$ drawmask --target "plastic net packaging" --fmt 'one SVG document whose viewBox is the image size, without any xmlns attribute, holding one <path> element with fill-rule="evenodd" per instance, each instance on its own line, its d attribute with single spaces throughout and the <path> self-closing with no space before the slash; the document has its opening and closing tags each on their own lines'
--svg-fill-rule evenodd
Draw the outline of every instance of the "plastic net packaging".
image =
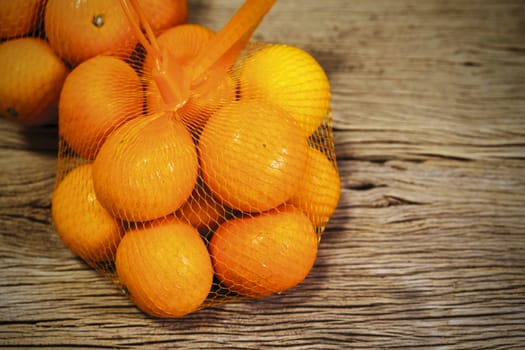
<svg viewBox="0 0 525 350">
<path fill-rule="evenodd" d="M 60 39 L 56 52 L 72 67 L 62 87 L 59 102 L 59 155 L 56 182 L 52 200 L 52 222 L 65 245 L 95 269 L 112 280 L 143 312 L 160 317 L 179 317 L 216 303 L 267 296 L 287 290 L 302 282 L 314 265 L 321 236 L 337 205 L 340 193 L 340 182 L 336 164 L 330 112 L 330 87 L 324 71 L 310 54 L 294 46 L 251 41 L 250 36 L 275 1 L 247 0 L 220 31 L 215 32 L 203 25 L 190 24 L 176 20 L 164 28 L 156 28 L 147 0 L 93 1 L 93 6 L 106 6 L 100 18 L 91 17 L 91 26 L 107 26 L 110 45 L 95 54 L 88 34 L 82 32 L 70 43 Z M 60 18 L 76 11 L 63 4 L 75 1 L 48 0 L 46 12 L 46 35 L 63 31 Z M 82 43 L 80 53 L 72 45 L 76 40 Z M 187 6 L 181 3 L 178 11 L 188 11 Z"/>
</svg>

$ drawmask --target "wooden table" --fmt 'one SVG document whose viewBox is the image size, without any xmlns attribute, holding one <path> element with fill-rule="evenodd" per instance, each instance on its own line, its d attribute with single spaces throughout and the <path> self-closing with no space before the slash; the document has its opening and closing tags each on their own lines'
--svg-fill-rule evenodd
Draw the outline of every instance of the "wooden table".
<svg viewBox="0 0 525 350">
<path fill-rule="evenodd" d="M 294 44 L 312 53 L 326 70 L 332 84 L 335 142 L 343 188 L 341 202 L 322 240 L 316 265 L 306 281 L 293 290 L 261 300 L 217 305 L 181 319 L 165 320 L 149 318 L 136 309 L 114 286 L 65 249 L 50 223 L 50 203 L 57 153 L 57 128 L 52 126 L 28 129 L 0 120 L 0 346 L 28 348 L 242 348 L 375 349 L 379 348 L 422 349 L 525 349 L 525 2 L 517 0 L 485 1 L 398 0 L 312 1 L 280 0 L 254 35 L 257 40 Z M 220 29 L 241 1 L 202 1 L 190 1 L 191 21 Z"/>
</svg>

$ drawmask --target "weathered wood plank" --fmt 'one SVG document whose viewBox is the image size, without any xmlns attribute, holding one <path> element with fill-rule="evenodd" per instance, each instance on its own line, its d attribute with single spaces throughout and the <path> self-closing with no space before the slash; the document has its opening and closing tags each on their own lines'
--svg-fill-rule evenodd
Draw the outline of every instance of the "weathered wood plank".
<svg viewBox="0 0 525 350">
<path fill-rule="evenodd" d="M 260 300 L 216 305 L 179 320 L 158 320 L 143 315 L 114 286 L 73 256 L 63 245 L 52 228 L 49 212 L 56 162 L 56 127 L 25 129 L 0 120 L 0 346 L 26 348 L 222 348 L 373 349 L 384 348 L 419 349 L 521 349 L 525 341 L 525 2 L 521 1 L 364 1 L 302 1 L 280 0 L 256 33 L 255 39 L 292 44 L 308 50 L 323 64 L 332 83 L 335 142 L 343 188 L 341 202 L 322 240 L 316 265 L 304 283 L 285 293 Z M 191 20 L 219 30 L 242 1 L 191 1 Z"/>
</svg>

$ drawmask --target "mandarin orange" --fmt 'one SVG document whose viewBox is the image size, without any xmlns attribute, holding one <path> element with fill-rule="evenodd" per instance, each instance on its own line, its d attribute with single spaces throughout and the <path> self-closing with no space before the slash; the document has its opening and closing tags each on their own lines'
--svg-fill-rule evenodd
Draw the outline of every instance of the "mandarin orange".
<svg viewBox="0 0 525 350">
<path fill-rule="evenodd" d="M 122 226 L 108 211 L 103 208 L 97 198 L 93 188 L 92 169 L 92 164 L 83 164 L 70 171 L 57 186 L 53 193 L 52 200 L 52 217 L 55 228 L 63 242 L 71 251 L 85 260 L 88 264 L 93 265 L 102 261 L 114 260 L 117 247 L 123 233 Z"/>
<path fill-rule="evenodd" d="M 151 28 L 154 32 L 159 33 L 172 27 L 180 25 L 186 22 L 188 15 L 188 0 L 140 0 L 140 6 L 145 16 L 149 21 Z"/>
<path fill-rule="evenodd" d="M 176 220 L 159 220 L 159 221 L 128 231 L 121 241 L 116 254 L 116 269 L 120 282 L 130 298 L 140 309 L 148 314 L 159 317 L 180 317 L 196 310 L 201 306 L 208 295 L 212 285 L 213 271 L 209 254 L 204 243 L 196 229 L 187 223 Z"/>
<path fill-rule="evenodd" d="M 117 54 L 127 57 L 135 47 L 138 41 L 126 16 L 118 0 L 48 0 L 45 12 L 45 31 L 50 44 L 60 57 L 74 66 L 90 58 L 100 54 Z"/>
<path fill-rule="evenodd" d="M 210 117 L 201 134 L 198 145 L 203 179 L 215 195 L 231 208 L 249 212 L 258 212 L 268 210 L 285 202 L 295 193 L 305 168 L 308 147 L 306 138 L 290 117 L 283 110 L 265 101 L 240 101 L 227 105 Z"/>
<path fill-rule="evenodd" d="M 105 139 L 113 130 L 127 120 L 137 117 L 142 113 L 144 97 L 141 82 L 135 71 L 125 62 L 115 57 L 107 56 L 98 56 L 85 61 L 74 69 L 67 78 L 62 89 L 59 105 L 59 130 L 60 134 L 77 154 L 87 159 L 94 159 Z"/>
<path fill-rule="evenodd" d="M 165 31 L 156 37 L 157 44 L 160 50 L 165 54 L 169 54 L 171 58 L 180 64 L 187 64 L 193 60 L 206 46 L 209 41 L 215 34 L 212 30 L 205 26 L 196 24 L 183 24 L 171 28 Z M 147 53 L 143 64 L 145 76 L 150 76 L 154 67 L 156 57 L 151 53 Z"/>
<path fill-rule="evenodd" d="M 240 71 L 240 80 L 241 98 L 250 99 L 266 98 L 287 111 L 301 128 L 306 136 L 310 135 L 318 128 L 329 111 L 330 105 L 330 86 L 325 72 L 312 55 L 299 48 L 287 45 L 266 45 L 246 60 Z"/>
<path fill-rule="evenodd" d="M 197 180 L 198 170 L 197 154 L 193 140 L 183 123 L 175 119 L 172 113 L 137 118 L 129 121 L 112 133 L 103 144 L 93 164 L 93 175 L 95 191 L 102 205 L 114 215 L 128 221 L 146 221 L 165 216 L 177 210 L 190 196 Z"/>
<path fill-rule="evenodd" d="M 324 228 L 337 207 L 341 190 L 340 179 L 337 170 L 323 153 L 315 148 L 309 147 L 308 154 L 307 164 L 304 175 L 299 184 L 299 188 L 291 198 L 289 202 L 306 213 L 314 225 L 318 227 Z"/>
<path fill-rule="evenodd" d="M 5 0 L 0 2 L 0 38 L 9 38 L 20 37 L 27 34 L 34 29 L 37 22 L 40 8 L 41 0 L 23 0 L 9 1 Z"/>
<path fill-rule="evenodd" d="M 56 122 L 57 116 L 57 107 L 61 88 L 69 72 L 65 65 L 44 40 L 33 38 L 11 39 L 0 44 L 0 101 L 0 116 L 23 125 L 39 125 Z"/>
<path fill-rule="evenodd" d="M 252 217 L 245 217 L 231 220 L 224 223 L 219 227 L 212 237 L 209 246 L 211 256 L 217 276 L 224 285 L 234 292 L 251 297 L 263 297 L 289 289 L 303 281 L 311 269 L 316 259 L 318 246 L 318 237 L 308 217 L 301 212 L 293 209 L 275 210 Z"/>
<path fill-rule="evenodd" d="M 212 230 L 218 227 L 219 224 L 225 220 L 228 214 L 228 210 L 216 199 L 213 196 L 205 184 L 198 184 L 195 188 L 191 196 L 187 201 L 175 214 L 175 216 L 188 222 L 200 231 L 205 230 Z"/>
</svg>

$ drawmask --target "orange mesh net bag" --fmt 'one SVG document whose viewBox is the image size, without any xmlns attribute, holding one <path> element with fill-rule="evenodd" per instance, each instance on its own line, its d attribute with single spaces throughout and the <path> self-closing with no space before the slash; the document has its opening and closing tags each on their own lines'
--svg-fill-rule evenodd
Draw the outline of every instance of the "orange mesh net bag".
<svg viewBox="0 0 525 350">
<path fill-rule="evenodd" d="M 63 85 L 59 101 L 59 155 L 56 182 L 52 200 L 52 216 L 55 228 L 67 247 L 98 271 L 112 280 L 145 313 L 158 317 L 179 317 L 216 303 L 269 296 L 294 287 L 305 279 L 314 264 L 321 236 L 338 203 L 340 182 L 336 165 L 330 113 L 330 87 L 324 71 L 311 55 L 296 47 L 251 41 L 251 35 L 275 1 L 247 0 L 218 33 L 205 26 L 185 23 L 185 15 L 164 28 L 155 28 L 148 1 L 122 0 L 104 16 L 92 18 L 92 27 L 101 21 L 110 26 L 110 12 L 126 25 L 106 29 L 121 36 L 105 49 L 91 51 L 92 42 L 79 36 L 76 40 L 83 42 L 81 53 L 60 39 L 61 56 L 72 68 Z M 60 31 L 60 27 L 46 21 L 46 34 L 52 44 L 51 33 Z M 51 17 L 49 8 L 56 1 L 48 0 L 46 18 Z M 54 15 L 66 15 L 64 8 Z"/>
</svg>

